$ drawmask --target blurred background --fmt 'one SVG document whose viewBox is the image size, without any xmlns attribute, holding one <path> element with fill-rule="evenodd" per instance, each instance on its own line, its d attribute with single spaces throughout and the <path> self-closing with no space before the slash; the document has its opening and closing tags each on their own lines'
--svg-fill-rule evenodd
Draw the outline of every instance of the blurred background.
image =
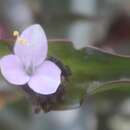
<svg viewBox="0 0 130 130">
<path fill-rule="evenodd" d="M 0 39 L 4 39 L 12 37 L 12 33 L 15 29 L 21 31 L 28 26 L 34 23 L 38 23 L 43 26 L 47 34 L 48 39 L 68 39 L 73 41 L 75 48 L 78 49 L 82 48 L 88 45 L 93 45 L 104 49 L 113 52 L 130 55 L 130 0 L 4 0 L 0 2 Z M 6 93 L 0 95 L 0 130 L 55 130 L 130 130 L 130 95 L 128 90 L 121 91 L 116 89 L 93 97 L 89 97 L 86 101 L 81 108 L 70 110 L 36 114 L 31 113 L 31 109 L 28 104 L 28 103 L 22 100 L 18 102 L 8 104 L 7 107 L 3 107 L 6 101 L 7 96 Z"/>
</svg>

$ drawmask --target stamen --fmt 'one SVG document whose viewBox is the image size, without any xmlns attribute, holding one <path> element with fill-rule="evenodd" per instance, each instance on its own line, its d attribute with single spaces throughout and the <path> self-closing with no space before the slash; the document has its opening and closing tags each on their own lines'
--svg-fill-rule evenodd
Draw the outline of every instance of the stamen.
<svg viewBox="0 0 130 130">
<path fill-rule="evenodd" d="M 19 37 L 19 32 L 15 30 L 13 33 L 13 36 L 18 37 Z"/>
<path fill-rule="evenodd" d="M 14 31 L 13 33 L 13 37 L 14 36 L 18 38 L 18 42 L 21 44 L 27 44 L 28 43 L 26 39 L 21 37 L 20 36 L 18 31 Z"/>
<path fill-rule="evenodd" d="M 18 38 L 18 42 L 21 44 L 27 44 L 27 40 L 23 38 L 19 37 Z"/>
</svg>

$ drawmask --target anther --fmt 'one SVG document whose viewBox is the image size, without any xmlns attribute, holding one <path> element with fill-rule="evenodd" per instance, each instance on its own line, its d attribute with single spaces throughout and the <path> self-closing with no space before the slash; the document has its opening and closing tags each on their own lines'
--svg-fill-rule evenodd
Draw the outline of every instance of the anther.
<svg viewBox="0 0 130 130">
<path fill-rule="evenodd" d="M 18 38 L 18 42 L 21 44 L 27 44 L 27 40 L 23 38 L 21 38 L 18 31 L 14 31 L 13 33 L 13 37 L 14 36 Z"/>
<path fill-rule="evenodd" d="M 18 31 L 14 31 L 13 34 L 13 36 L 18 37 L 19 36 L 19 32 Z"/>
<path fill-rule="evenodd" d="M 18 40 L 20 44 L 27 44 L 27 40 L 23 38 L 19 37 L 18 36 Z"/>
</svg>

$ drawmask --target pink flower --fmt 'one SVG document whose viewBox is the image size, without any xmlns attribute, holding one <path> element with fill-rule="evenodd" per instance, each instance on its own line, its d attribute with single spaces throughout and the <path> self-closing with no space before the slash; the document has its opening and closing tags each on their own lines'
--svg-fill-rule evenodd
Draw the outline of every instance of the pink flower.
<svg viewBox="0 0 130 130">
<path fill-rule="evenodd" d="M 1 72 L 4 78 L 10 83 L 16 85 L 21 85 L 28 84 L 29 87 L 35 92 L 40 94 L 47 95 L 55 93 L 61 83 L 61 69 L 54 63 L 52 61 L 46 60 L 47 56 L 48 47 L 47 40 L 46 36 L 41 26 L 37 24 L 36 24 L 29 27 L 23 31 L 21 35 L 17 39 L 14 46 L 14 54 L 9 55 L 5 56 L 1 59 L 0 64 Z M 25 43 L 23 44 L 22 44 L 20 39 L 23 39 Z"/>
</svg>

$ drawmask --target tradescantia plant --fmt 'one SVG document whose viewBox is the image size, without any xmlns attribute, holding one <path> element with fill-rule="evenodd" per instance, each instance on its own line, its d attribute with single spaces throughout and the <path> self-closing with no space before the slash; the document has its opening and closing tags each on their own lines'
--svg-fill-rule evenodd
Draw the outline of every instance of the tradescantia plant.
<svg viewBox="0 0 130 130">
<path fill-rule="evenodd" d="M 20 36 L 18 36 L 15 44 L 13 48 L 14 54 L 4 56 L 9 53 L 9 49 L 5 43 L 7 43 L 10 41 L 1 41 L 0 48 L 0 53 L 2 56 L 0 64 L 1 69 L 1 73 L 7 82 L 16 86 L 20 86 L 27 94 L 31 99 L 36 106 L 36 111 L 42 108 L 44 111 L 59 110 L 63 110 L 76 108 L 80 106 L 86 98 L 87 96 L 91 95 L 111 89 L 117 87 L 124 87 L 130 85 L 129 77 L 130 79 L 130 57 L 107 52 L 98 48 L 90 46 L 84 48 L 79 50 L 75 49 L 70 41 L 60 40 L 50 40 L 47 48 L 47 40 L 45 34 L 40 25 L 32 25 L 26 29 Z M 48 49 L 48 55 L 46 54 Z"/>
<path fill-rule="evenodd" d="M 0 63 L 0 67 L 2 76 L 4 77 L 6 81 L 13 85 L 20 86 L 31 96 L 34 96 L 36 100 L 36 104 L 38 101 L 38 106 L 42 107 L 43 109 L 47 108 L 45 104 L 48 104 L 48 98 L 46 97 L 49 97 L 56 93 L 56 97 L 61 98 L 58 93 L 62 96 L 63 90 L 59 90 L 59 89 L 64 88 L 62 84 L 62 78 L 64 74 L 62 76 L 62 67 L 61 69 L 57 63 L 58 61 L 53 58 L 49 59 L 47 59 L 47 54 L 48 48 L 47 39 L 45 34 L 44 31 L 40 25 L 36 24 L 31 26 L 24 30 L 20 36 L 18 32 L 16 31 L 15 30 L 14 35 L 18 37 L 17 38 L 15 43 L 13 49 L 14 54 L 10 54 L 5 56 L 1 58 Z M 55 61 L 53 63 L 52 59 L 53 60 Z M 59 100 L 58 98 L 56 101 Z M 53 100 L 53 98 L 50 99 Z M 48 107 L 47 110 L 49 109 Z"/>
</svg>

